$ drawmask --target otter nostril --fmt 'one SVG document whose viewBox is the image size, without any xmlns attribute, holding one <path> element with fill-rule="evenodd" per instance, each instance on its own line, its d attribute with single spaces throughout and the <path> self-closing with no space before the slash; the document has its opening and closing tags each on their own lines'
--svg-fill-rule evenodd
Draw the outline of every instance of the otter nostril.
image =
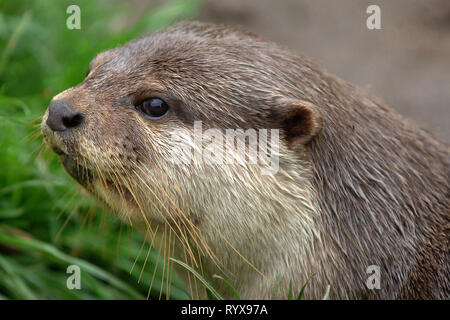
<svg viewBox="0 0 450 320">
<path fill-rule="evenodd" d="M 80 126 L 84 119 L 84 114 L 78 111 L 71 109 L 67 103 L 63 100 L 56 100 L 51 102 L 49 109 L 48 117 L 46 122 L 49 127 L 54 131 L 63 131 Z"/>
<path fill-rule="evenodd" d="M 83 122 L 84 116 L 81 112 L 78 112 L 70 116 L 64 116 L 62 119 L 63 125 L 67 128 L 73 128 L 78 126 Z"/>
</svg>

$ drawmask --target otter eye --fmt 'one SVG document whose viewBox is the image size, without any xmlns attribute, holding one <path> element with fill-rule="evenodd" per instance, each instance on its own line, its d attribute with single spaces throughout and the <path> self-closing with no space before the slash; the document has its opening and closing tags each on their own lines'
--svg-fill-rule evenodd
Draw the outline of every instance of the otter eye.
<svg viewBox="0 0 450 320">
<path fill-rule="evenodd" d="M 152 120 L 156 120 L 161 119 L 166 116 L 169 112 L 169 107 L 167 103 L 163 100 L 159 98 L 150 98 L 146 100 L 145 100 L 136 106 L 136 109 L 144 114 L 145 117 Z"/>
</svg>

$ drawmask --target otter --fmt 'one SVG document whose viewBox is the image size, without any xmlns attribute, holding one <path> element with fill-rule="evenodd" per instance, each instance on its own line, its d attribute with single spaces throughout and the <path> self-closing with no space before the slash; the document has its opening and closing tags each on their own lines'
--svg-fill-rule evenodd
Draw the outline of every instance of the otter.
<svg viewBox="0 0 450 320">
<path fill-rule="evenodd" d="M 449 148 L 426 131 L 406 120 L 372 96 L 332 75 L 305 57 L 239 28 L 196 22 L 180 22 L 168 28 L 100 53 L 90 63 L 88 75 L 83 82 L 55 96 L 43 118 L 42 131 L 45 141 L 59 156 L 66 171 L 94 197 L 120 218 L 142 232 L 155 247 L 163 248 L 165 258 L 174 257 L 197 270 L 226 298 L 233 298 L 233 293 L 225 282 L 213 275 L 220 275 L 231 283 L 243 299 L 271 299 L 277 287 L 276 298 L 286 298 L 289 286 L 297 293 L 307 281 L 304 298 L 320 299 L 328 288 L 330 299 L 450 299 L 449 238 Z M 259 170 L 264 164 L 245 161 L 219 164 L 173 162 L 174 155 L 182 155 L 191 140 L 173 138 L 176 131 L 180 137 L 192 136 L 196 120 L 201 122 L 203 129 L 279 130 L 279 170 L 268 174 Z M 177 268 L 195 298 L 206 298 L 205 292 L 193 289 L 194 277 L 183 268 Z M 222 148 L 218 143 L 216 148 L 232 158 L 240 157 L 233 148 Z"/>
</svg>

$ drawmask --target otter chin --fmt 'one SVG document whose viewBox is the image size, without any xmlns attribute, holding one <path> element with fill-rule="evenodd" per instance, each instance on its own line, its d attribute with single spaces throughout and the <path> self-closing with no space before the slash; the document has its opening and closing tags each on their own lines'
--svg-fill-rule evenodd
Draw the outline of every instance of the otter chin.
<svg viewBox="0 0 450 320">
<path fill-rule="evenodd" d="M 43 119 L 42 128 L 45 141 L 59 156 L 65 169 L 76 181 L 120 218 L 145 234 L 156 249 L 169 248 L 163 259 L 173 257 L 197 269 L 225 298 L 233 298 L 233 292 L 217 275 L 227 279 L 244 299 L 270 299 L 277 286 L 276 298 L 286 298 L 290 287 L 297 293 L 312 275 L 303 296 L 312 299 L 322 298 L 329 286 L 330 299 L 450 299 L 449 227 L 450 215 L 449 178 L 450 152 L 448 147 L 367 93 L 328 73 L 307 58 L 238 28 L 195 22 L 183 22 L 101 53 L 90 62 L 88 74 L 83 82 L 54 96 Z M 188 285 L 197 279 L 181 267 L 177 271 Z M 268 154 L 277 158 L 277 170 L 263 171 L 267 167 Z M 187 286 L 192 298 L 205 298 L 207 292 L 194 290 Z M 374 286 L 369 270 L 376 270 L 379 282 Z M 199 142 L 196 134 L 200 122 L 204 139 Z"/>
<path fill-rule="evenodd" d="M 60 157 L 61 162 L 65 169 L 70 175 L 73 178 L 80 184 L 83 186 L 86 186 L 93 182 L 92 181 L 94 177 L 91 170 L 88 169 L 84 167 L 77 162 L 72 158 L 66 154 L 61 154 Z"/>
</svg>

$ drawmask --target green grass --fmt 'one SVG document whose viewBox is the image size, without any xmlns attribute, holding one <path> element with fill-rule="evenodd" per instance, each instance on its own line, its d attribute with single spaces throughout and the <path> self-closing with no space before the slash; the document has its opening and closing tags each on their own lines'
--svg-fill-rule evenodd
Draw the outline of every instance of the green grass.
<svg viewBox="0 0 450 320">
<path fill-rule="evenodd" d="M 66 9 L 73 1 L 51 0 L 0 0 L 0 264 L 0 299 L 140 299 L 151 298 L 190 299 L 176 275 L 167 279 L 167 268 L 140 234 L 103 211 L 87 196 L 79 192 L 81 188 L 64 172 L 55 155 L 41 146 L 42 139 L 39 135 L 39 122 L 35 120 L 42 116 L 51 98 L 58 93 L 82 81 L 85 76 L 91 59 L 102 50 L 118 46 L 136 37 L 171 24 L 174 20 L 191 16 L 199 4 L 194 0 L 180 0 L 167 2 L 165 6 L 147 9 L 136 20 L 132 7 L 101 1 L 80 0 L 76 2 L 81 9 L 81 30 L 67 30 L 66 25 Z M 78 265 L 81 270 L 81 290 L 68 290 L 66 283 L 69 276 L 66 272 L 69 265 Z M 180 261 L 171 259 L 193 274 L 207 289 L 212 300 L 223 298 L 197 271 Z M 288 299 L 302 299 L 307 281 L 296 297 L 290 285 Z M 215 275 L 230 288 L 237 300 L 241 296 L 227 279 Z M 273 289 L 275 300 L 279 295 L 277 285 Z"/>
<path fill-rule="evenodd" d="M 102 211 L 92 200 L 75 192 L 79 188 L 62 169 L 55 156 L 39 148 L 43 139 L 36 136 L 39 128 L 31 121 L 42 116 L 51 98 L 58 93 L 82 81 L 87 71 L 90 60 L 100 51 L 117 46 L 145 33 L 171 24 L 174 20 L 191 16 L 197 6 L 197 1 L 172 1 L 161 7 L 149 8 L 136 19 L 132 7 L 104 1 L 75 1 L 81 7 L 81 30 L 67 30 L 65 22 L 67 17 L 66 8 L 74 1 L 0 0 L 0 259 L 0 299 L 138 299 L 166 297 L 168 281 L 156 253 L 152 250 L 147 258 L 148 246 L 141 235 Z M 66 285 L 68 266 L 74 264 L 81 266 L 81 290 L 69 290 Z M 173 275 L 170 286 L 170 299 L 189 299 L 180 281 Z"/>
</svg>

